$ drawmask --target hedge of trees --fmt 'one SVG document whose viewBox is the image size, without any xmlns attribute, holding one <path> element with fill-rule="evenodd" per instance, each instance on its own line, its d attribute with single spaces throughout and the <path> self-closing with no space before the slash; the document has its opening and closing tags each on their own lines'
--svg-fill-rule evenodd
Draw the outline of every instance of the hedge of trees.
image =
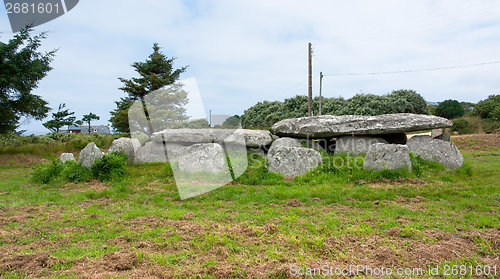
<svg viewBox="0 0 500 279">
<path fill-rule="evenodd" d="M 421 95 L 412 90 L 402 89 L 383 96 L 368 94 L 358 94 L 349 99 L 340 98 L 322 98 L 322 115 L 377 115 L 395 113 L 404 113 L 429 114 L 426 102 Z M 284 119 L 291 118 L 304 117 L 308 115 L 308 104 L 306 96 L 298 95 L 292 98 L 286 99 L 282 102 L 278 101 L 268 101 L 260 102 L 246 110 L 241 117 L 241 123 L 243 128 L 250 129 L 268 129 L 275 123 Z M 319 96 L 313 99 L 313 114 L 317 116 L 319 109 Z"/>
</svg>

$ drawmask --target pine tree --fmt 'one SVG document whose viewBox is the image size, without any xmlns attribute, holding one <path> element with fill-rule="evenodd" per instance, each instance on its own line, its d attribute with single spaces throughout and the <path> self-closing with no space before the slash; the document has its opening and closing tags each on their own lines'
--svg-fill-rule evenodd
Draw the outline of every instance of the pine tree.
<svg viewBox="0 0 500 279">
<path fill-rule="evenodd" d="M 76 119 L 75 115 L 74 117 L 74 112 L 69 112 L 69 109 L 63 110 L 66 106 L 65 103 L 63 103 L 59 105 L 58 112 L 52 114 L 53 119 L 43 123 L 43 126 L 52 131 L 53 132 L 59 132 L 61 127 L 66 126 L 73 125 Z"/>
<path fill-rule="evenodd" d="M 52 61 L 55 54 L 56 50 L 44 53 L 38 52 L 37 51 L 41 44 L 41 40 L 47 37 L 45 32 L 37 36 L 31 37 L 29 33 L 33 31 L 31 24 L 17 34 L 7 43 L 0 42 L 0 133 L 5 133 L 14 131 L 19 125 L 21 117 L 38 120 L 45 118 L 50 110 L 48 103 L 39 96 L 31 93 L 37 87 L 40 80 L 45 77 L 52 68 L 49 66 Z"/>
<path fill-rule="evenodd" d="M 158 44 L 154 42 L 153 53 L 149 55 L 145 62 L 134 62 L 132 66 L 141 77 L 128 79 L 118 78 L 124 85 L 120 89 L 128 94 L 128 98 L 123 98 L 117 102 L 117 109 L 111 112 L 113 116 L 110 121 L 115 129 L 124 132 L 130 132 L 130 130 L 127 110 L 129 109 L 133 101 L 139 100 L 142 102 L 145 114 L 148 121 L 147 134 L 151 135 L 153 128 L 150 121 L 150 114 L 147 109 L 145 97 L 147 94 L 172 84 L 179 79 L 181 73 L 185 72 L 187 66 L 174 70 L 173 65 L 175 58 L 169 58 L 161 52 Z M 179 104 L 187 103 L 187 96 L 184 94 L 173 95 L 171 90 L 171 99 L 184 99 L 182 100 L 177 100 Z"/>
<path fill-rule="evenodd" d="M 95 114 L 91 112 L 89 114 L 85 115 L 83 115 L 81 122 L 86 123 L 88 123 L 88 134 L 91 134 L 91 124 L 92 120 L 98 120 L 101 118 Z"/>
</svg>

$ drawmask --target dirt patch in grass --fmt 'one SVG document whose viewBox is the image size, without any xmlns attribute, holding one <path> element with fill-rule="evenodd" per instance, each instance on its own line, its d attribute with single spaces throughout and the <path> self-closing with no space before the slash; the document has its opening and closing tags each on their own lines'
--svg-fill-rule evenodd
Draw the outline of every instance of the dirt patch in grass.
<svg viewBox="0 0 500 279">
<path fill-rule="evenodd" d="M 391 186 L 398 185 L 410 185 L 417 186 L 424 185 L 428 183 L 424 180 L 419 179 L 415 178 L 401 178 L 403 177 L 396 179 L 388 179 L 384 178 L 373 180 L 368 181 L 366 180 L 359 180 L 358 183 L 361 184 L 368 184 L 373 188 L 387 188 Z"/>
<path fill-rule="evenodd" d="M 286 206 L 295 207 L 301 207 L 306 205 L 305 203 L 301 203 L 298 199 L 290 199 L 286 204 Z"/>
<path fill-rule="evenodd" d="M 432 230 L 420 231 L 392 228 L 380 233 L 372 233 L 367 235 L 345 234 L 337 236 L 323 236 L 323 240 L 310 243 L 300 239 L 300 235 L 291 238 L 289 230 L 283 230 L 275 223 L 268 223 L 258 226 L 241 223 L 230 224 L 207 223 L 203 225 L 199 224 L 200 219 L 181 220 L 163 219 L 155 216 L 133 218 L 126 222 L 127 230 L 140 233 L 152 227 L 171 225 L 173 229 L 165 230 L 163 238 L 175 233 L 181 237 L 174 244 L 156 243 L 147 240 L 135 241 L 124 235 L 109 240 L 107 245 L 118 247 L 121 251 L 109 252 L 96 258 L 81 257 L 73 260 L 50 256 L 51 251 L 63 247 L 64 243 L 38 243 L 39 248 L 45 244 L 46 251 L 27 254 L 19 253 L 21 249 L 10 249 L 0 252 L 0 272 L 11 271 L 28 274 L 34 278 L 39 274 L 53 274 L 57 266 L 62 266 L 63 273 L 76 274 L 81 278 L 121 277 L 126 278 L 158 278 L 193 277 L 205 274 L 218 278 L 273 278 L 281 276 L 289 278 L 291 267 L 300 263 L 311 268 L 327 265 L 335 267 L 344 267 L 350 265 L 368 265 L 372 267 L 398 267 L 425 268 L 431 264 L 437 264 L 443 261 L 477 257 L 477 252 L 487 249 L 477 260 L 493 265 L 499 265 L 498 256 L 490 252 L 500 250 L 500 229 L 466 232 L 458 234 Z M 209 249 L 196 249 L 192 241 L 208 236 L 231 240 L 229 246 L 217 241 L 211 244 Z M 304 253 L 317 255 L 300 260 Z M 416 197 L 413 202 L 423 202 L 422 198 Z M 278 254 L 272 255 L 277 247 L 281 247 Z M 82 248 L 90 244 L 82 241 Z M 403 202 L 412 203 L 411 198 Z M 11 244 L 10 248 L 21 245 Z M 260 254 L 256 262 L 255 254 Z M 165 263 L 158 260 L 164 259 Z"/>
<path fill-rule="evenodd" d="M 23 165 L 30 166 L 42 163 L 50 162 L 49 161 L 41 156 L 26 154 L 1 154 L 0 157 L 0 166 L 12 166 Z"/>
<path fill-rule="evenodd" d="M 461 152 L 467 152 L 496 151 L 500 149 L 500 134 L 475 134 L 471 135 L 452 136 L 451 141 L 457 145 Z"/>
</svg>

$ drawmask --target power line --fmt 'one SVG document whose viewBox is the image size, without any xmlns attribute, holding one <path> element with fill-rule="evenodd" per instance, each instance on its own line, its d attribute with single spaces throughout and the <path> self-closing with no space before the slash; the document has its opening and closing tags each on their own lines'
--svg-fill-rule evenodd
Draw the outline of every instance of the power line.
<svg viewBox="0 0 500 279">
<path fill-rule="evenodd" d="M 474 64 L 455 66 L 444 67 L 434 68 L 423 69 L 409 70 L 392 71 L 384 72 L 359 73 L 350 73 L 330 74 L 326 74 L 322 76 L 347 76 L 368 75 L 373 75 L 394 74 L 403 73 L 416 72 L 431 71 L 440 70 L 444 70 L 462 68 L 472 67 L 479 66 L 494 64 L 500 63 L 500 61 L 493 61 L 491 62 L 487 62 Z"/>
</svg>

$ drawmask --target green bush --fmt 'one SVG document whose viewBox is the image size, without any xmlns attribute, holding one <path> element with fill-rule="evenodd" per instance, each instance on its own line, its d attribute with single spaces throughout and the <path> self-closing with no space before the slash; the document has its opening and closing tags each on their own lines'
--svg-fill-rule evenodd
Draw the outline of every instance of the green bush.
<svg viewBox="0 0 500 279">
<path fill-rule="evenodd" d="M 66 181 L 75 182 L 77 183 L 83 181 L 88 181 L 92 178 L 92 174 L 91 170 L 87 168 L 82 166 L 76 162 L 74 161 L 68 161 L 64 163 L 64 168 L 61 173 L 61 175 Z"/>
<path fill-rule="evenodd" d="M 452 119 L 454 118 L 463 116 L 465 113 L 465 111 L 461 104 L 456 100 L 452 100 L 450 99 L 439 103 L 439 104 L 436 108 L 436 115 L 439 116 L 444 117 L 448 119 Z"/>
<path fill-rule="evenodd" d="M 413 90 L 401 89 L 382 96 L 370 94 L 358 94 L 349 99 L 322 97 L 322 115 L 377 115 L 393 113 L 404 113 L 429 114 L 426 102 L 423 97 Z M 295 97 L 286 99 L 282 102 L 278 101 L 270 102 L 268 101 L 260 102 L 246 110 L 241 117 L 241 124 L 243 128 L 250 129 L 267 129 L 280 120 L 291 118 L 304 117 L 308 115 L 308 100 L 307 96 L 296 95 Z M 313 111 L 313 115 L 318 115 L 319 109 L 319 97 L 315 97 L 312 101 Z"/>
<path fill-rule="evenodd" d="M 497 132 L 500 128 L 500 121 L 496 121 L 491 119 L 484 119 L 481 121 L 481 125 L 484 131 L 484 132 L 488 134 Z"/>
<path fill-rule="evenodd" d="M 479 116 L 484 119 L 487 119 L 500 120 L 496 118 L 500 116 L 500 109 L 499 111 L 500 103 L 500 95 L 490 95 L 487 99 L 479 101 L 474 107 L 473 111 L 472 113 Z"/>
<path fill-rule="evenodd" d="M 33 181 L 38 183 L 47 184 L 52 181 L 58 178 L 61 173 L 63 169 L 63 165 L 61 161 L 59 160 L 54 160 L 50 163 L 43 163 L 35 166 L 33 171 L 32 178 Z"/>
<path fill-rule="evenodd" d="M 121 178 L 126 173 L 125 168 L 128 159 L 127 155 L 122 152 L 114 152 L 105 155 L 101 158 L 96 159 L 94 163 L 91 167 L 91 169 L 93 176 L 101 181 L 108 181 L 108 180 Z"/>
<path fill-rule="evenodd" d="M 470 126 L 470 124 L 468 120 L 462 118 L 458 119 L 452 120 L 453 125 L 450 130 L 453 132 L 457 132 L 460 134 L 468 134 L 473 133 L 473 132 L 469 126 Z"/>
</svg>

